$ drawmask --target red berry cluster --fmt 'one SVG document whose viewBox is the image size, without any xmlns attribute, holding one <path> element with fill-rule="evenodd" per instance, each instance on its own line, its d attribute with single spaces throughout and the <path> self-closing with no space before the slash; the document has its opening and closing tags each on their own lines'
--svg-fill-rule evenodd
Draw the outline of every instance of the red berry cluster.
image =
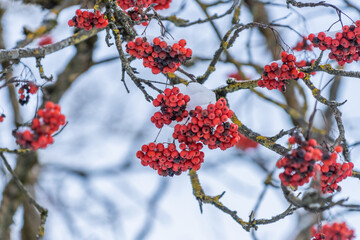
<svg viewBox="0 0 360 240">
<path fill-rule="evenodd" d="M 148 17 L 145 15 L 146 16 L 142 17 L 143 12 L 143 8 L 135 7 L 131 9 L 126 12 L 131 18 L 134 21 L 138 21 L 143 20 L 145 21 L 141 23 L 143 24 L 141 25 L 146 26 L 148 25 L 147 19 L 148 21 Z"/>
<path fill-rule="evenodd" d="M 161 143 L 156 144 L 152 143 L 143 145 L 141 149 L 136 155 L 141 161 L 142 165 L 150 167 L 158 171 L 159 175 L 164 176 L 170 176 L 179 175 L 188 169 L 199 170 L 204 160 L 204 154 L 201 150 L 205 144 L 211 149 L 219 148 L 224 150 L 233 146 L 238 142 L 240 138 L 237 125 L 233 123 L 228 122 L 228 119 L 232 117 L 233 113 L 226 105 L 227 103 L 225 99 L 221 98 L 214 104 L 209 104 L 205 110 L 198 106 L 189 112 L 185 109 L 191 97 L 181 94 L 177 86 L 172 89 L 165 89 L 164 94 L 160 94 L 153 101 L 154 106 L 161 107 L 161 111 L 157 112 L 152 116 L 151 120 L 159 129 L 165 124 L 170 124 L 172 120 L 181 121 L 187 118 L 186 124 L 176 124 L 174 129 L 173 138 L 178 141 L 180 150 L 177 150 L 175 143 L 171 143 L 166 147 Z"/>
<path fill-rule="evenodd" d="M 0 114 L 0 122 L 3 122 L 5 117 L 6 117 L 5 114 Z"/>
<path fill-rule="evenodd" d="M 309 42 L 308 43 L 308 38 L 304 36 L 303 35 L 302 41 L 299 41 L 296 46 L 292 48 L 292 50 L 301 51 L 305 50 L 306 51 L 312 51 L 313 49 L 313 44 Z"/>
<path fill-rule="evenodd" d="M 342 150 L 342 146 L 337 146 L 332 153 L 326 149 L 324 149 L 317 143 L 315 139 L 309 139 L 307 142 L 300 132 L 295 131 L 289 139 L 289 144 L 293 145 L 297 143 L 297 148 L 294 149 L 284 157 L 279 160 L 275 165 L 279 168 L 284 168 L 285 171 L 278 176 L 285 186 L 291 185 L 295 187 L 304 185 L 304 184 L 309 182 L 310 178 L 315 175 L 315 172 L 319 172 L 321 177 L 320 182 L 322 193 L 331 193 L 336 190 L 340 192 L 341 188 L 336 184 L 352 174 L 353 164 L 351 163 L 345 163 L 341 164 L 336 162 L 338 155 Z"/>
<path fill-rule="evenodd" d="M 36 94 L 38 90 L 38 87 L 34 82 L 30 81 L 24 84 L 19 88 L 18 92 L 20 95 L 19 99 L 19 103 L 22 105 L 24 105 L 28 103 L 30 98 L 30 94 Z"/>
<path fill-rule="evenodd" d="M 26 130 L 22 132 L 17 130 L 12 133 L 16 139 L 16 143 L 20 145 L 23 148 L 29 148 L 33 150 L 36 150 L 40 148 L 46 148 L 47 145 L 53 143 L 53 139 L 52 134 L 59 130 L 60 126 L 65 124 L 65 116 L 60 112 L 61 110 L 60 106 L 49 101 L 50 102 L 46 102 L 44 109 L 39 109 L 37 112 L 38 118 L 34 118 L 31 125 L 30 130 Z"/>
<path fill-rule="evenodd" d="M 313 237 L 312 240 L 351 240 L 355 238 L 354 231 L 355 230 L 350 229 L 345 222 L 340 223 L 326 224 L 325 225 L 321 227 L 317 232 L 315 227 L 311 227 L 311 233 Z"/>
<path fill-rule="evenodd" d="M 145 8 L 149 6 L 151 5 L 149 4 L 154 4 L 154 8 L 155 10 L 159 10 L 168 9 L 170 6 L 171 0 L 117 0 L 117 4 L 124 10 L 134 7 Z"/>
<path fill-rule="evenodd" d="M 138 151 L 136 155 L 141 161 L 142 166 L 149 166 L 155 170 L 157 170 L 159 175 L 164 176 L 170 176 L 179 175 L 184 172 L 190 169 L 194 169 L 196 171 L 200 169 L 201 164 L 204 160 L 204 154 L 201 150 L 203 146 L 201 143 L 195 143 L 188 145 L 180 144 L 180 151 L 176 150 L 176 146 L 173 142 L 166 147 L 161 143 L 156 144 L 152 142 L 147 145 L 146 144 L 142 146 L 141 151 Z"/>
<path fill-rule="evenodd" d="M 258 143 L 250 139 L 239 133 L 240 139 L 236 145 L 236 148 L 243 150 L 243 151 L 251 148 L 256 148 L 258 147 Z"/>
<path fill-rule="evenodd" d="M 214 104 L 209 104 L 206 109 L 202 109 L 202 107 L 198 106 L 193 110 L 190 111 L 191 119 L 189 123 L 182 125 L 178 124 L 175 126 L 175 130 L 173 134 L 174 139 L 177 139 L 181 143 L 190 144 L 200 142 L 212 149 L 220 148 L 221 150 L 225 150 L 235 145 L 239 141 L 240 137 L 238 131 L 238 127 L 236 124 L 228 122 L 228 119 L 232 117 L 233 113 L 226 105 L 226 99 L 221 98 Z"/>
<path fill-rule="evenodd" d="M 149 6 L 152 2 L 152 0 L 117 0 L 117 4 L 124 10 L 126 10 L 130 8 L 137 7 L 144 8 Z"/>
<path fill-rule="evenodd" d="M 181 122 L 184 118 L 188 117 L 189 114 L 187 110 L 185 110 L 187 104 L 190 100 L 190 97 L 187 95 L 183 95 L 180 91 L 178 87 L 174 87 L 173 89 L 167 88 L 164 90 L 164 94 L 159 94 L 153 101 L 153 105 L 156 107 L 161 107 L 160 111 L 155 113 L 151 118 L 151 122 L 154 123 L 157 128 L 163 128 L 164 124 L 169 125 L 172 121 L 176 120 L 177 122 Z"/>
<path fill-rule="evenodd" d="M 360 59 L 360 19 L 354 25 L 348 26 L 347 25 L 342 28 L 342 31 L 335 34 L 335 38 L 328 36 L 323 32 L 318 33 L 316 37 L 315 34 L 310 34 L 308 38 L 313 42 L 314 46 L 319 48 L 321 50 L 326 50 L 328 49 L 332 51 L 329 54 L 329 58 L 337 61 L 340 66 L 342 66 L 346 63 L 351 63 Z"/>
<path fill-rule="evenodd" d="M 43 36 L 40 40 L 38 44 L 40 46 L 48 45 L 53 43 L 53 40 L 51 36 Z"/>
<path fill-rule="evenodd" d="M 316 139 L 311 139 L 307 142 L 301 133 L 296 131 L 292 135 L 289 139 L 289 143 L 292 145 L 296 143 L 299 146 L 290 152 L 284 157 L 279 160 L 275 165 L 279 168 L 284 168 L 284 172 L 280 173 L 279 177 L 283 185 L 287 186 L 291 185 L 295 187 L 304 185 L 304 184 L 309 182 L 311 177 L 314 175 L 314 170 L 315 162 L 322 159 L 322 153 L 320 149 L 314 148 L 317 144 Z"/>
<path fill-rule="evenodd" d="M 305 76 L 304 72 L 299 72 L 296 66 L 296 57 L 284 51 L 281 54 L 281 58 L 282 64 L 280 67 L 278 63 L 274 62 L 269 65 L 265 65 L 262 79 L 258 81 L 258 87 L 265 87 L 269 89 L 269 90 L 276 89 L 280 91 L 284 91 L 288 80 L 293 79 L 297 80 L 299 78 L 304 78 Z"/>
<path fill-rule="evenodd" d="M 68 25 L 71 27 L 75 26 L 79 28 L 82 28 L 88 31 L 89 31 L 94 27 L 99 28 L 103 28 L 107 26 L 108 24 L 108 19 L 104 19 L 104 14 L 101 14 L 100 11 L 96 11 L 96 13 L 91 12 L 84 10 L 86 11 L 82 11 L 79 9 L 76 10 L 76 15 L 72 19 L 68 21 Z"/>
<path fill-rule="evenodd" d="M 160 10 L 167 9 L 170 7 L 171 0 L 152 0 L 152 3 L 157 5 L 154 6 L 155 11 L 156 10 Z"/>
<path fill-rule="evenodd" d="M 152 68 L 152 74 L 157 74 L 161 72 L 165 73 L 171 72 L 175 72 L 177 68 L 191 58 L 192 54 L 192 50 L 189 48 L 185 48 L 186 44 L 186 40 L 182 39 L 177 43 L 171 45 L 164 41 L 159 38 L 154 38 L 152 42 L 148 42 L 146 37 L 139 37 L 132 41 L 128 42 L 126 46 L 126 52 L 135 57 L 139 59 L 143 59 L 143 63 L 144 67 Z"/>
<path fill-rule="evenodd" d="M 336 184 L 348 177 L 352 175 L 352 170 L 354 166 L 355 165 L 351 162 L 337 163 L 336 160 L 336 153 L 332 153 L 333 158 L 332 156 L 327 160 L 322 161 L 322 165 L 318 164 L 315 168 L 315 170 L 320 172 L 321 176 L 320 178 L 321 190 L 324 194 L 328 193 L 332 193 L 335 191 L 341 191 L 341 187 Z M 339 153 L 343 150 L 341 146 L 337 146 L 335 149 L 335 152 Z"/>
</svg>

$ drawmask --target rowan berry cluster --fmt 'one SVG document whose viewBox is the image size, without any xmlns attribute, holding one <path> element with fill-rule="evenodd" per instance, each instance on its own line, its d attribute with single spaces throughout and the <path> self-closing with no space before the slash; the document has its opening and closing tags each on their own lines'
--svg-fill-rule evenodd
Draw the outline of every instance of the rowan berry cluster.
<svg viewBox="0 0 360 240">
<path fill-rule="evenodd" d="M 309 182 L 314 173 L 315 161 L 321 160 L 322 154 L 321 150 L 317 148 L 314 148 L 317 144 L 316 140 L 312 139 L 306 141 L 302 134 L 296 131 L 292 135 L 289 139 L 289 143 L 292 145 L 297 144 L 298 146 L 278 161 L 275 165 L 279 168 L 284 168 L 284 172 L 280 173 L 279 177 L 283 185 L 287 186 L 291 185 L 295 187 L 304 185 L 304 184 Z"/>
<path fill-rule="evenodd" d="M 149 166 L 155 170 L 157 170 L 159 175 L 164 176 L 170 176 L 179 175 L 184 172 L 190 169 L 199 170 L 201 165 L 204 160 L 204 154 L 201 150 L 204 146 L 200 143 L 196 143 L 188 145 L 180 144 L 180 151 L 178 151 L 176 145 L 173 143 L 171 143 L 166 147 L 161 143 L 156 144 L 152 142 L 147 145 L 146 144 L 141 147 L 141 151 L 138 151 L 136 155 L 141 161 L 142 166 Z"/>
<path fill-rule="evenodd" d="M 337 153 L 332 153 L 334 157 L 330 157 L 329 160 L 322 161 L 322 165 L 318 164 L 315 168 L 315 170 L 320 172 L 320 182 L 321 190 L 324 194 L 328 193 L 332 193 L 335 191 L 341 191 L 341 187 L 336 184 L 348 177 L 352 175 L 352 170 L 354 166 L 352 162 L 337 163 L 335 158 L 336 154 Z M 341 146 L 337 146 L 335 149 L 335 152 L 339 153 L 343 150 Z"/>
<path fill-rule="evenodd" d="M 143 59 L 143 63 L 144 67 L 152 68 L 152 74 L 157 74 L 161 72 L 165 73 L 171 72 L 175 72 L 177 68 L 191 58 L 192 54 L 192 50 L 189 48 L 185 48 L 186 44 L 186 40 L 182 39 L 177 43 L 169 44 L 165 41 L 158 38 L 154 38 L 152 42 L 148 42 L 146 37 L 137 37 L 135 41 L 131 41 L 126 44 L 126 52 L 135 57 L 139 59 Z"/>
<path fill-rule="evenodd" d="M 48 144 L 52 144 L 54 140 L 53 139 L 52 134 L 57 131 L 58 131 L 61 125 L 65 125 L 65 116 L 60 112 L 61 110 L 60 106 L 49 101 L 50 102 L 46 102 L 44 109 L 39 109 L 37 112 L 38 117 L 33 119 L 30 128 L 24 131 L 14 130 L 13 134 L 16 139 L 16 143 L 20 145 L 22 149 L 23 148 L 29 148 L 32 150 L 36 150 L 40 148 L 46 148 Z"/>
<path fill-rule="evenodd" d="M 312 240 L 351 240 L 355 238 L 354 231 L 355 230 L 350 229 L 345 222 L 339 223 L 334 222 L 336 223 L 330 224 L 326 224 L 324 225 L 317 231 L 315 227 L 311 227 L 311 233 L 313 237 Z"/>
<path fill-rule="evenodd" d="M 124 10 L 126 10 L 133 7 L 144 8 L 145 8 L 151 5 L 152 4 L 154 4 L 153 8 L 156 10 L 160 10 L 167 9 L 170 7 L 171 0 L 117 0 L 117 4 Z"/>
<path fill-rule="evenodd" d="M 176 120 L 177 122 L 181 122 L 184 118 L 188 117 L 189 114 L 187 110 L 185 110 L 187 104 L 190 100 L 190 97 L 181 93 L 178 87 L 171 88 L 173 89 L 167 88 L 164 90 L 164 94 L 159 94 L 153 101 L 153 105 L 156 107 L 160 107 L 160 111 L 156 112 L 151 118 L 151 122 L 154 123 L 157 128 L 163 128 L 164 124 L 169 125 L 172 121 Z"/>
<path fill-rule="evenodd" d="M 143 145 L 141 151 L 138 151 L 136 155 L 141 161 L 142 165 L 150 167 L 158 171 L 159 175 L 164 176 L 170 176 L 179 175 L 188 169 L 199 170 L 204 160 L 204 154 L 201 150 L 205 144 L 211 149 L 219 148 L 225 150 L 233 146 L 238 142 L 240 138 L 237 125 L 233 123 L 228 122 L 228 119 L 232 117 L 233 113 L 226 105 L 227 103 L 225 99 L 221 98 L 214 104 L 210 104 L 203 110 L 201 106 L 197 106 L 189 112 L 185 109 L 191 98 L 187 95 L 180 93 L 179 88 L 165 89 L 164 94 L 159 94 L 152 104 L 156 107 L 161 107 L 161 111 L 155 113 L 151 120 L 159 129 L 165 124 L 169 124 L 174 120 L 180 122 L 187 118 L 186 124 L 176 124 L 174 128 L 173 139 L 178 141 L 180 150 L 177 150 L 177 146 L 173 143 L 168 144 L 166 149 L 162 143 L 157 144 L 153 143 Z"/>
<path fill-rule="evenodd" d="M 5 117 L 6 117 L 5 114 L 0 114 L 0 122 L 3 122 Z"/>
<path fill-rule="evenodd" d="M 332 50 L 329 54 L 329 58 L 337 61 L 340 66 L 342 66 L 346 63 L 351 63 L 360 59 L 360 19 L 353 25 L 347 26 L 347 25 L 343 27 L 341 32 L 336 33 L 334 38 L 330 36 L 326 36 L 326 33 L 322 32 L 318 33 L 316 37 L 315 34 L 310 34 L 308 38 L 314 45 L 316 47 L 323 51 L 324 50 Z"/>
<path fill-rule="evenodd" d="M 20 95 L 19 99 L 19 103 L 22 105 L 24 105 L 28 103 L 30 98 L 30 94 L 36 94 L 38 90 L 38 87 L 34 82 L 30 81 L 24 84 L 19 88 L 18 92 Z"/>
<path fill-rule="evenodd" d="M 118 0 L 116 1 L 118 5 L 118 6 L 124 10 L 126 10 L 130 8 L 136 7 L 140 7 L 142 8 L 146 7 L 150 5 L 152 1 L 150 0 Z"/>
<path fill-rule="evenodd" d="M 300 78 L 304 78 L 305 76 L 304 72 L 299 72 L 296 66 L 296 57 L 284 51 L 281 54 L 281 58 L 282 64 L 280 67 L 278 63 L 274 62 L 264 67 L 264 71 L 262 77 L 262 79 L 258 81 L 258 87 L 265 87 L 270 90 L 274 89 L 278 89 L 280 91 L 284 91 L 287 83 L 289 80 L 294 79 L 296 80 Z"/>
<path fill-rule="evenodd" d="M 175 126 L 175 130 L 173 134 L 173 138 L 178 140 L 181 143 L 189 144 L 199 142 L 199 141 L 208 146 L 209 149 L 213 149 L 220 148 L 221 150 L 225 150 L 235 145 L 239 141 L 240 137 L 238 133 L 238 127 L 236 124 L 228 122 L 228 119 L 232 117 L 233 113 L 226 105 L 226 99 L 221 98 L 214 104 L 209 104 L 206 109 L 202 109 L 202 107 L 198 106 L 193 110 L 191 110 L 189 114 L 191 118 L 189 123 L 182 125 L 178 124 Z"/>
<path fill-rule="evenodd" d="M 310 178 L 314 176 L 316 172 L 320 173 L 320 180 L 321 190 L 323 194 L 335 192 L 335 190 L 339 191 L 342 189 L 336 184 L 352 174 L 353 164 L 351 163 L 336 163 L 338 153 L 342 152 L 342 147 L 338 145 L 332 153 L 326 149 L 322 148 L 316 141 L 315 139 L 310 139 L 307 141 L 300 132 L 295 131 L 289 139 L 289 144 L 293 145 L 297 144 L 297 147 L 294 149 L 284 157 L 279 160 L 275 165 L 279 168 L 284 168 L 284 172 L 280 173 L 279 177 L 282 182 L 282 184 L 286 186 L 291 185 L 295 187 L 304 185 L 304 184 L 309 182 Z"/>
<path fill-rule="evenodd" d="M 251 148 L 256 148 L 258 147 L 258 143 L 246 137 L 240 133 L 239 132 L 240 139 L 236 145 L 236 147 L 244 151 Z"/>
<path fill-rule="evenodd" d="M 96 13 L 91 12 L 87 11 L 86 10 L 82 11 L 78 8 L 75 13 L 76 14 L 72 19 L 68 21 L 68 25 L 71 27 L 75 26 L 79 28 L 82 28 L 88 31 L 89 31 L 94 27 L 99 28 L 103 28 L 107 26 L 108 24 L 108 19 L 104 19 L 104 14 L 101 14 L 100 11 L 96 11 Z"/>
<path fill-rule="evenodd" d="M 312 51 L 313 49 L 313 44 L 310 42 L 309 42 L 307 37 L 303 36 L 302 40 L 298 42 L 296 46 L 292 48 L 292 50 L 299 51 Z"/>
<path fill-rule="evenodd" d="M 138 21 L 143 20 L 145 21 L 141 23 L 143 24 L 141 25 L 146 26 L 148 25 L 147 19 L 148 21 L 148 17 L 146 15 L 142 16 L 143 12 L 144 12 L 143 9 L 144 8 L 134 7 L 133 8 L 127 11 L 126 13 L 130 16 L 133 21 Z"/>
</svg>

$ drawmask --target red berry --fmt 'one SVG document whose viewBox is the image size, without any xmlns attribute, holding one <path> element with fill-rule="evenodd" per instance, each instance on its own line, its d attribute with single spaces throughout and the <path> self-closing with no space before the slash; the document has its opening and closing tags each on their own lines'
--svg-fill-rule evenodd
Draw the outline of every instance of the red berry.
<svg viewBox="0 0 360 240">
<path fill-rule="evenodd" d="M 179 39 L 179 44 L 181 47 L 185 47 L 186 45 L 186 40 L 182 39 L 180 41 Z"/>
</svg>

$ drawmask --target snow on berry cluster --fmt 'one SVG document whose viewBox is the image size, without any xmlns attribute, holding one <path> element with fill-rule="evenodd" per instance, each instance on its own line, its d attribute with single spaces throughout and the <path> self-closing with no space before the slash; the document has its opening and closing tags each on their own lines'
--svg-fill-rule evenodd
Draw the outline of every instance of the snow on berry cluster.
<svg viewBox="0 0 360 240">
<path fill-rule="evenodd" d="M 157 98 L 153 100 L 154 106 L 161 107 L 161 111 L 155 113 L 150 120 L 160 129 L 164 124 L 168 125 L 175 121 L 179 123 L 175 125 L 173 135 L 174 143 L 170 143 L 166 146 L 161 143 L 151 143 L 143 145 L 141 149 L 136 155 L 141 161 L 142 165 L 149 166 L 155 170 L 157 170 L 159 175 L 164 176 L 171 176 L 178 175 L 190 169 L 199 170 L 204 160 L 204 154 L 201 150 L 205 144 L 211 149 L 219 148 L 224 150 L 233 146 L 238 142 L 240 138 L 237 125 L 233 123 L 228 122 L 228 119 L 232 117 L 233 113 L 226 105 L 226 100 L 222 98 L 218 100 L 215 104 L 209 104 L 203 110 L 201 106 L 196 106 L 195 109 L 188 111 L 190 97 L 180 92 L 178 87 L 174 87 L 165 89 L 164 94 L 159 94 Z M 200 91 L 196 94 L 204 101 L 204 92 Z M 193 89 L 197 89 L 195 83 Z M 180 150 L 176 149 L 178 145 Z M 175 144 L 176 140 L 178 144 Z"/>
<path fill-rule="evenodd" d="M 105 28 L 108 24 L 108 19 L 104 19 L 104 14 L 101 14 L 100 11 L 96 11 L 96 13 L 91 12 L 86 10 L 82 11 L 78 8 L 75 13 L 76 14 L 72 19 L 68 21 L 68 25 L 71 27 L 76 26 L 76 27 L 85 29 L 86 31 L 90 31 L 93 27 L 100 28 Z"/>
<path fill-rule="evenodd" d="M 148 42 L 146 37 L 137 37 L 135 41 L 131 41 L 126 44 L 126 52 L 135 57 L 139 59 L 143 59 L 143 63 L 144 67 L 152 68 L 152 74 L 157 74 L 161 72 L 165 73 L 171 72 L 175 72 L 177 68 L 191 58 L 192 54 L 192 50 L 189 48 L 185 48 L 187 42 L 183 39 L 179 40 L 179 42 L 173 44 L 169 44 L 165 41 L 158 38 L 154 38 L 152 42 Z"/>
<path fill-rule="evenodd" d="M 292 50 L 299 51 L 312 51 L 313 49 L 313 44 L 310 42 L 309 42 L 307 37 L 303 36 L 302 40 L 298 42 L 296 46 L 292 48 Z"/>
<path fill-rule="evenodd" d="M 337 146 L 334 152 L 331 152 L 323 148 L 317 143 L 315 139 L 310 139 L 307 141 L 299 131 L 295 131 L 289 139 L 289 144 L 295 145 L 295 148 L 276 163 L 277 168 L 284 168 L 284 172 L 280 173 L 279 177 L 283 185 L 288 186 L 290 185 L 295 187 L 304 185 L 304 184 L 309 182 L 311 177 L 316 178 L 315 173 L 320 173 L 320 180 L 321 190 L 324 194 L 336 191 L 340 191 L 341 189 L 337 184 L 348 176 L 351 176 L 353 167 L 353 163 L 337 163 L 338 153 L 342 152 L 341 146 Z"/>
<path fill-rule="evenodd" d="M 336 33 L 334 37 L 328 36 L 323 32 L 318 33 L 317 36 L 315 34 L 311 34 L 307 37 L 315 46 L 321 50 L 330 50 L 329 57 L 331 59 L 335 59 L 341 67 L 346 63 L 351 63 L 354 61 L 358 61 L 360 57 L 360 19 L 353 25 L 347 26 L 347 25 L 342 28 L 342 31 Z"/>
<path fill-rule="evenodd" d="M 170 6 L 171 0 L 117 0 L 117 4 L 124 10 L 126 10 L 133 7 L 144 8 L 145 8 L 151 5 L 152 4 L 154 4 L 153 7 L 155 10 L 159 10 L 168 9 Z"/>
<path fill-rule="evenodd" d="M 281 59 L 282 63 L 280 67 L 278 63 L 274 62 L 264 67 L 264 71 L 262 77 L 262 79 L 258 81 L 258 87 L 265 87 L 270 90 L 274 89 L 278 89 L 280 91 L 284 91 L 286 85 L 289 80 L 294 79 L 296 80 L 300 78 L 304 78 L 305 76 L 304 72 L 299 72 L 296 66 L 296 57 L 284 51 L 281 54 Z"/>
<path fill-rule="evenodd" d="M 226 105 L 226 101 L 224 98 L 220 98 L 215 104 L 209 104 L 205 110 L 201 106 L 197 106 L 195 110 L 191 110 L 189 114 L 191 118 L 189 123 L 185 124 L 178 124 L 175 126 L 175 130 L 173 134 L 173 138 L 178 140 L 181 143 L 190 144 L 195 143 L 200 141 L 210 149 L 220 148 L 221 150 L 225 150 L 235 145 L 239 141 L 240 137 L 237 131 L 238 127 L 236 124 L 228 122 L 228 119 L 232 117 L 233 113 Z"/>
<path fill-rule="evenodd" d="M 355 239 L 354 230 L 350 229 L 345 222 L 339 223 L 334 222 L 336 223 L 330 224 L 326 224 L 319 228 L 318 232 L 315 227 L 311 227 L 311 233 L 313 237 L 312 240 L 350 240 Z"/>
<path fill-rule="evenodd" d="M 33 119 L 30 128 L 23 131 L 17 130 L 12 133 L 16 139 L 16 143 L 20 145 L 22 149 L 23 148 L 29 148 L 32 150 L 36 150 L 40 148 L 46 148 L 48 144 L 52 144 L 54 140 L 53 139 L 52 134 L 59 130 L 60 126 L 65 124 L 65 116 L 60 112 L 61 110 L 60 106 L 49 101 L 50 102 L 46 102 L 44 109 L 39 109 L 37 112 L 38 117 Z"/>
<path fill-rule="evenodd" d="M 28 103 L 30 98 L 30 94 L 36 94 L 38 90 L 38 87 L 34 82 L 30 81 L 24 84 L 19 88 L 18 92 L 20 95 L 19 99 L 19 103 L 22 105 L 24 105 Z"/>
<path fill-rule="evenodd" d="M 185 110 L 187 104 L 190 100 L 190 97 L 181 93 L 178 87 L 174 87 L 173 89 L 168 89 L 170 88 L 165 89 L 164 94 L 159 94 L 156 99 L 153 100 L 153 105 L 156 107 L 161 107 L 160 111 L 156 112 L 151 118 L 151 122 L 154 123 L 157 128 L 163 128 L 164 124 L 169 125 L 172 121 L 176 120 L 177 122 L 181 122 L 184 118 L 188 117 L 189 114 L 187 110 Z"/>
</svg>

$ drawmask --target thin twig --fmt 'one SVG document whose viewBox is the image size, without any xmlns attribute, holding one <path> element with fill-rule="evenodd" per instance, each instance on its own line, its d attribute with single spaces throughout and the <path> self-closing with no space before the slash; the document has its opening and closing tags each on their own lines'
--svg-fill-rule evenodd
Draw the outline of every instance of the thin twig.
<svg viewBox="0 0 360 240">
<path fill-rule="evenodd" d="M 47 217 L 48 211 L 47 209 L 43 207 L 39 204 L 35 200 L 24 186 L 11 167 L 4 155 L 3 152 L 0 152 L 0 155 L 4 162 L 5 166 L 7 169 L 11 174 L 16 184 L 23 193 L 29 200 L 30 204 L 32 204 L 37 210 L 40 214 L 40 220 L 41 222 L 35 239 L 39 240 L 43 239 L 45 231 L 45 225 Z"/>
</svg>

